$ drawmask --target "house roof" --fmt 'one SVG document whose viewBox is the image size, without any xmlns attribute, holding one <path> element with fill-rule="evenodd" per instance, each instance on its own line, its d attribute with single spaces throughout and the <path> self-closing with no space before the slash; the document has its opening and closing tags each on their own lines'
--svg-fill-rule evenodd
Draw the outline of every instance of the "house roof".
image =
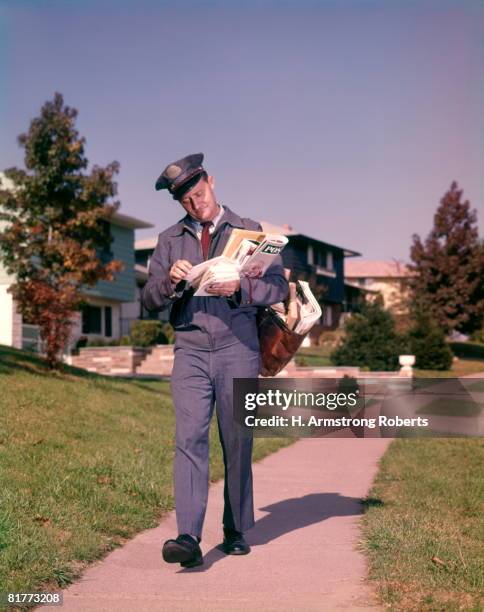
<svg viewBox="0 0 484 612">
<path fill-rule="evenodd" d="M 345 257 L 351 257 L 361 255 L 358 252 L 334 245 L 318 239 L 300 233 L 287 224 L 280 226 L 267 221 L 262 220 L 260 223 L 264 232 L 269 233 L 280 234 L 288 236 L 299 236 L 307 239 L 312 242 L 342 250 L 344 253 Z M 135 250 L 150 250 L 155 248 L 157 243 L 158 237 L 156 236 L 135 241 Z"/>
<path fill-rule="evenodd" d="M 311 242 L 326 246 L 332 247 L 343 251 L 345 257 L 351 257 L 361 255 L 358 252 L 339 246 L 332 244 L 320 239 L 312 237 L 295 230 L 287 224 L 279 226 L 266 221 L 260 221 L 262 227 L 265 232 L 282 234 L 288 236 L 299 236 L 306 239 Z"/>
<path fill-rule="evenodd" d="M 293 234 L 306 240 L 314 245 L 315 244 L 320 245 L 325 248 L 329 247 L 342 251 L 345 258 L 358 256 L 362 255 L 359 252 L 340 246 L 309 236 L 305 234 L 299 233 Z"/>
<path fill-rule="evenodd" d="M 260 221 L 260 223 L 264 232 L 269 233 L 279 234 L 286 235 L 295 235 L 299 233 L 292 228 L 292 227 L 287 224 L 280 226 L 274 224 L 267 221 Z"/>
<path fill-rule="evenodd" d="M 135 278 L 138 280 L 147 280 L 148 278 L 148 269 L 147 267 L 140 264 L 135 264 L 134 268 L 135 270 Z"/>
<path fill-rule="evenodd" d="M 412 274 L 404 262 L 397 260 L 351 260 L 345 262 L 345 278 L 397 278 L 410 276 Z"/>
<path fill-rule="evenodd" d="M 356 283 L 354 283 L 345 279 L 344 284 L 345 287 L 349 287 L 353 289 L 357 290 L 363 293 L 375 294 L 379 293 L 379 290 L 367 288 L 360 285 Z"/>
<path fill-rule="evenodd" d="M 136 240 L 135 241 L 135 250 L 154 250 L 156 246 L 158 240 L 158 236 L 154 236 L 156 237 L 152 237 Z"/>
<path fill-rule="evenodd" d="M 131 216 L 125 215 L 118 212 L 115 212 L 109 220 L 116 225 L 128 228 L 135 229 L 143 229 L 152 228 L 155 226 L 153 224 L 136 218 Z"/>
<path fill-rule="evenodd" d="M 153 224 L 118 212 L 114 212 L 110 219 L 111 222 L 119 226 L 135 229 L 147 229 L 155 227 Z M 14 183 L 9 179 L 5 176 L 3 172 L 0 172 L 0 180 L 3 182 L 1 187 L 8 190 L 12 190 L 14 187 Z"/>
</svg>

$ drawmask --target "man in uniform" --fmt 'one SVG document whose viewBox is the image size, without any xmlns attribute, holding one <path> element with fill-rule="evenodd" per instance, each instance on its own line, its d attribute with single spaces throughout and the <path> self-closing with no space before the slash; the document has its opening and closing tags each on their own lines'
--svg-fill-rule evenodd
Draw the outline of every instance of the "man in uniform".
<svg viewBox="0 0 484 612">
<path fill-rule="evenodd" d="M 233 280 L 215 279 L 209 289 L 210 297 L 198 297 L 184 279 L 192 266 L 222 254 L 233 227 L 261 231 L 261 226 L 254 221 L 240 216 L 217 202 L 214 192 L 214 179 L 202 168 L 203 153 L 188 156 L 167 166 L 156 182 L 156 190 L 167 189 L 187 213 L 183 219 L 160 234 L 149 267 L 149 277 L 141 296 L 147 310 L 158 311 L 170 306 L 170 320 L 175 330 L 174 362 L 171 385 L 176 418 L 176 447 L 174 463 L 174 482 L 178 537 L 167 541 L 163 547 L 163 558 L 168 562 L 178 562 L 184 567 L 193 567 L 203 562 L 200 544 L 208 494 L 209 470 L 209 426 L 215 404 L 225 469 L 223 528 L 224 538 L 222 548 L 226 554 L 241 555 L 251 552 L 243 533 L 254 525 L 251 460 L 253 439 L 238 427 L 233 418 L 233 377 L 258 377 L 260 356 L 256 322 L 257 307 L 270 305 L 284 300 L 289 289 L 279 257 L 262 278 L 239 278 L 234 265 Z"/>
</svg>

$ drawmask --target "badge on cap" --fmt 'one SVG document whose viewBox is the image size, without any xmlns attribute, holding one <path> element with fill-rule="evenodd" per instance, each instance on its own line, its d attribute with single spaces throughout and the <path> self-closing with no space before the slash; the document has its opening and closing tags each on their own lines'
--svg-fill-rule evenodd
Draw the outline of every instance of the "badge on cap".
<svg viewBox="0 0 484 612">
<path fill-rule="evenodd" d="M 174 164 L 172 164 L 167 167 L 163 174 L 167 178 L 173 180 L 177 177 L 182 173 L 182 169 L 178 166 Z"/>
</svg>

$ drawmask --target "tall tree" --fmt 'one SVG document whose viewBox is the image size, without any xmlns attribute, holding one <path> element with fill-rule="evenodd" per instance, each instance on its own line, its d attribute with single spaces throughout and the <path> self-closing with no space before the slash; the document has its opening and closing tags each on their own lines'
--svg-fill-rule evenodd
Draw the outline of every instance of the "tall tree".
<svg viewBox="0 0 484 612">
<path fill-rule="evenodd" d="M 470 209 L 469 201 L 461 202 L 462 192 L 455 181 L 451 185 L 450 190 L 444 195 L 434 216 L 434 225 L 424 243 L 415 233 L 410 255 L 413 263 L 409 267 L 415 273 L 410 282 L 414 301 L 428 311 L 440 327 L 447 333 L 453 331 L 470 332 L 482 326 L 484 310 L 484 244 L 479 239 L 476 211 Z"/>
<path fill-rule="evenodd" d="M 107 220 L 119 206 L 119 202 L 107 202 L 117 194 L 113 176 L 119 171 L 119 163 L 113 162 L 104 168 L 95 165 L 89 173 L 84 172 L 89 163 L 84 153 L 85 139 L 75 130 L 76 110 L 65 105 L 61 94 L 56 93 L 53 100 L 45 103 L 41 109 L 40 115 L 32 120 L 28 132 L 18 136 L 19 145 L 25 149 L 25 169 L 9 168 L 4 173 L 12 187 L 0 186 L 0 219 L 6 221 L 5 229 L 0 234 L 0 254 L 7 271 L 16 278 L 10 290 L 25 320 L 38 325 L 49 365 L 53 367 L 58 366 L 60 354 L 71 334 L 74 314 L 82 302 L 82 286 L 92 286 L 102 279 L 113 280 L 115 272 L 123 268 L 120 260 L 102 261 L 100 254 L 109 250 L 110 238 L 106 230 Z"/>
</svg>

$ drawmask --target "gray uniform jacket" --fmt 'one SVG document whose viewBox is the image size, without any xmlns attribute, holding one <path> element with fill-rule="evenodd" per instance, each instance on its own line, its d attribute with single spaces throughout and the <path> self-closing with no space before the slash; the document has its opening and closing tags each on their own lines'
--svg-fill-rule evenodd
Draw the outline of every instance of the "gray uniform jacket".
<svg viewBox="0 0 484 612">
<path fill-rule="evenodd" d="M 178 259 L 185 259 L 195 266 L 203 261 L 200 241 L 190 223 L 189 215 L 160 234 L 156 248 L 150 261 L 148 280 L 142 291 L 142 302 L 149 311 L 159 311 L 170 306 L 170 321 L 176 332 L 176 345 L 208 350 L 226 347 L 241 342 L 255 350 L 259 349 L 256 321 L 257 307 L 270 305 L 284 300 L 288 292 L 288 284 L 285 278 L 280 255 L 262 278 L 257 279 L 241 277 L 240 290 L 228 298 L 223 296 L 194 297 L 192 288 L 187 289 L 184 280 L 174 288 L 169 278 L 169 269 Z M 261 230 L 261 225 L 250 219 L 240 217 L 225 206 L 224 213 L 212 235 L 208 258 L 212 258 L 221 255 L 233 228 L 241 228 L 251 230 Z"/>
</svg>

